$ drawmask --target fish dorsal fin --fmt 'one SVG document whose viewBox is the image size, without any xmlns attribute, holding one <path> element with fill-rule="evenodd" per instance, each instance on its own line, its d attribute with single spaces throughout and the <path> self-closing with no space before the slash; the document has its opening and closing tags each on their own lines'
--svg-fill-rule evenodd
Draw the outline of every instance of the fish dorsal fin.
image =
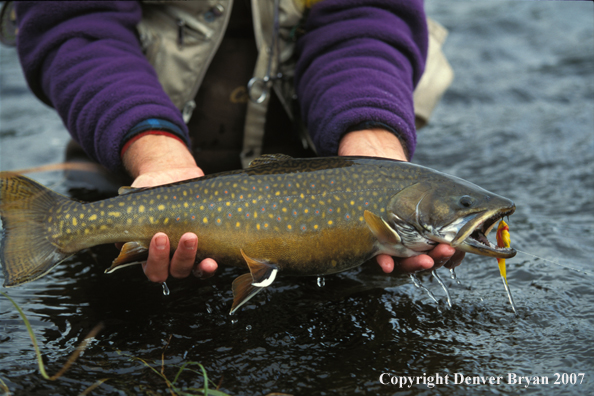
<svg viewBox="0 0 594 396">
<path fill-rule="evenodd" d="M 241 253 L 245 260 L 250 270 L 250 274 L 244 274 L 240 276 L 233 281 L 232 288 L 234 296 L 234 299 L 230 314 L 232 314 L 250 299 L 264 288 L 272 284 L 276 277 L 278 270 L 277 266 L 262 260 L 255 260 L 250 257 L 241 249 Z"/>
<path fill-rule="evenodd" d="M 142 262 L 147 260 L 148 256 L 148 248 L 139 242 L 129 242 L 124 244 L 118 256 L 112 263 L 111 267 L 106 270 L 105 269 L 105 273 L 111 273 L 118 269 Z"/>
<path fill-rule="evenodd" d="M 123 186 L 118 189 L 118 195 L 123 195 L 138 191 L 139 190 L 140 190 L 139 188 L 135 188 L 130 186 Z"/>
<path fill-rule="evenodd" d="M 397 232 L 390 227 L 388 225 L 383 218 L 380 217 L 365 209 L 364 214 L 364 218 L 367 224 L 371 231 L 381 244 L 395 245 L 401 243 L 401 239 Z"/>
<path fill-rule="evenodd" d="M 294 159 L 290 155 L 280 154 L 262 154 L 260 157 L 256 158 L 250 162 L 249 167 L 259 166 L 260 165 L 273 163 L 279 161 L 283 161 L 291 159 Z"/>
</svg>

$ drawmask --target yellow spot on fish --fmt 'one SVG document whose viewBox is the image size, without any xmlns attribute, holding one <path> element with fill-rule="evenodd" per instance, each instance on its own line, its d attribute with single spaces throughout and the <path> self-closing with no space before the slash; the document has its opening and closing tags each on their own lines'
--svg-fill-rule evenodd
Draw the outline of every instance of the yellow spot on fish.
<svg viewBox="0 0 594 396">
<path fill-rule="evenodd" d="M 355 202 L 351 200 L 350 203 L 352 205 L 356 204 L 355 203 Z"/>
<path fill-rule="evenodd" d="M 93 221 L 97 219 L 97 215 L 95 214 L 93 214 L 93 215 L 89 217 L 89 221 Z"/>
<path fill-rule="evenodd" d="M 101 230 L 105 230 L 108 229 L 108 226 L 106 225 L 102 225 L 98 228 Z"/>
<path fill-rule="evenodd" d="M 131 225 L 133 221 L 131 220 L 133 219 L 129 218 L 127 220 L 127 224 L 130 225 Z"/>
<path fill-rule="evenodd" d="M 237 222 L 236 225 L 237 228 L 239 228 L 241 224 L 239 223 L 241 222 Z"/>
<path fill-rule="evenodd" d="M 125 205 L 125 202 L 120 202 L 118 205 L 121 207 Z"/>
<path fill-rule="evenodd" d="M 139 213 L 144 213 L 145 209 L 145 206 L 144 205 L 140 205 L 138 208 Z"/>
<path fill-rule="evenodd" d="M 203 223 L 207 224 L 208 222 L 208 221 L 207 217 L 204 217 L 203 219 Z"/>
<path fill-rule="evenodd" d="M 66 214 L 65 218 L 68 219 L 70 218 L 70 214 Z"/>
<path fill-rule="evenodd" d="M 241 206 L 240 208 L 239 206 L 237 209 L 238 212 L 241 212 L 242 210 Z"/>
<path fill-rule="evenodd" d="M 169 222 L 169 218 L 165 218 L 163 222 L 164 226 L 165 225 Z"/>
<path fill-rule="evenodd" d="M 259 229 L 260 231 L 260 224 L 259 223 L 256 225 L 258 231 Z"/>
<path fill-rule="evenodd" d="M 77 226 L 77 219 L 75 218 L 72 219 L 72 224 L 73 226 Z"/>
<path fill-rule="evenodd" d="M 161 211 L 165 210 L 165 205 L 161 204 L 157 206 L 157 209 Z"/>
<path fill-rule="evenodd" d="M 292 227 L 289 223 L 289 225 L 287 225 L 287 227 L 290 231 L 292 228 Z"/>
<path fill-rule="evenodd" d="M 328 225 L 332 225 L 333 223 L 333 222 L 331 219 L 329 222 L 328 220 Z"/>
<path fill-rule="evenodd" d="M 315 231 L 316 230 L 317 230 L 319 226 L 316 224 L 314 226 Z"/>
<path fill-rule="evenodd" d="M 90 234 L 90 230 L 88 228 L 84 230 L 84 234 L 86 235 Z"/>
<path fill-rule="evenodd" d="M 335 267 L 337 266 L 337 262 L 336 260 L 332 260 L 331 263 L 332 266 Z"/>
<path fill-rule="evenodd" d="M 119 212 L 109 212 L 108 215 L 110 216 L 117 217 L 118 217 L 122 214 Z"/>
<path fill-rule="evenodd" d="M 80 219 L 84 219 L 84 214 L 80 214 L 79 218 L 80 216 Z"/>
</svg>

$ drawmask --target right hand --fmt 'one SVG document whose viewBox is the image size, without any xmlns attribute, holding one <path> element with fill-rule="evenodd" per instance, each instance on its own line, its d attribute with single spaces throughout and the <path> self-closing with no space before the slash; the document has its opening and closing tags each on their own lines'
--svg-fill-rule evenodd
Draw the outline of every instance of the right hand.
<svg viewBox="0 0 594 396">
<path fill-rule="evenodd" d="M 154 135 L 146 135 L 132 143 L 122 158 L 126 168 L 135 179 L 131 187 L 151 187 L 204 176 L 204 172 L 197 166 L 193 157 L 185 145 L 177 140 L 166 136 Z M 165 282 L 170 275 L 176 278 L 184 278 L 192 274 L 197 277 L 204 279 L 213 275 L 217 268 L 217 264 L 213 259 L 207 258 L 197 264 L 195 262 L 198 245 L 198 239 L 195 233 L 186 233 L 181 237 L 176 250 L 170 260 L 170 241 L 165 233 L 159 232 L 153 236 L 149 248 L 149 256 L 147 260 L 142 266 L 146 276 L 153 282 Z"/>
</svg>

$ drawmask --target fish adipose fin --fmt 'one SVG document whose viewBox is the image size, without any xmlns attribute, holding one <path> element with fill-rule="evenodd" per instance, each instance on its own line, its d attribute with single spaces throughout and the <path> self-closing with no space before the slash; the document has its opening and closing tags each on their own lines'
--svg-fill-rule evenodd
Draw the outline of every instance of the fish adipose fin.
<svg viewBox="0 0 594 396">
<path fill-rule="evenodd" d="M 374 235 L 382 245 L 396 245 L 401 243 L 401 239 L 398 233 L 387 224 L 384 219 L 374 214 L 367 210 L 364 210 L 364 218 L 369 228 Z"/>
<path fill-rule="evenodd" d="M 244 274 L 240 276 L 233 281 L 232 287 L 234 299 L 230 314 L 232 314 L 250 299 L 264 288 L 272 284 L 276 277 L 278 269 L 275 265 L 262 260 L 256 260 L 246 255 L 242 249 L 241 253 L 245 260 L 250 270 L 250 274 Z"/>
<path fill-rule="evenodd" d="M 138 264 L 143 261 L 146 261 L 148 257 L 148 248 L 142 244 L 138 242 L 129 242 L 124 244 L 118 256 L 112 263 L 111 267 L 105 270 L 105 273 L 111 273 L 119 269 L 132 265 Z"/>
<path fill-rule="evenodd" d="M 47 226 L 47 218 L 50 210 L 72 201 L 68 198 L 54 192 L 28 178 L 5 172 L 0 174 L 0 216 L 2 220 L 3 236 L 0 246 L 0 263 L 3 269 L 5 287 L 13 286 L 40 278 L 73 253 L 62 251 L 52 236 Z"/>
</svg>

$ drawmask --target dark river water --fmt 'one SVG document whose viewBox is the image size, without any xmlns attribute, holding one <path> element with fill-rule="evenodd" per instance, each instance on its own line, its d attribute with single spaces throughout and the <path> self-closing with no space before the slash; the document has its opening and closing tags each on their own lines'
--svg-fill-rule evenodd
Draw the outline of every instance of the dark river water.
<svg viewBox="0 0 594 396">
<path fill-rule="evenodd" d="M 108 380 L 90 393 L 96 395 L 172 394 L 163 380 L 138 358 L 160 371 L 163 355 L 166 376 L 172 381 L 182 364 L 199 361 L 219 389 L 233 395 L 265 395 L 275 391 L 296 395 L 428 395 L 503 394 L 581 395 L 594 394 L 594 34 L 594 4 L 587 2 L 426 1 L 427 12 L 451 31 L 444 49 L 456 73 L 455 81 L 437 108 L 428 127 L 420 131 L 415 162 L 461 177 L 514 200 L 518 211 L 509 219 L 512 245 L 523 252 L 507 262 L 509 282 L 519 314 L 515 316 L 510 309 L 495 259 L 469 255 L 456 271 L 460 284 L 451 279 L 446 268 L 438 271 L 452 294 L 453 308 L 446 308 L 444 291 L 430 274 L 419 274 L 422 283 L 440 299 L 439 305 L 402 275 L 385 276 L 374 264 L 325 278 L 325 286 L 319 287 L 315 278 L 282 278 L 233 316 L 229 316 L 232 280 L 244 271 L 224 268 L 208 282 L 191 279 L 168 282 L 172 294 L 164 296 L 159 285 L 148 282 L 138 266 L 108 276 L 102 273 L 117 253 L 112 245 L 81 252 L 38 281 L 5 290 L 22 308 L 31 322 L 50 374 L 55 373 L 88 332 L 100 321 L 106 326 L 64 377 L 50 383 L 40 376 L 30 338 L 15 308 L 0 295 L 0 395 L 4 385 L 15 395 L 77 395 L 102 378 Z M 14 170 L 63 161 L 67 134 L 57 115 L 30 95 L 19 68 L 15 49 L 0 48 L 0 169 Z M 89 186 L 71 184 L 62 172 L 32 173 L 33 178 L 61 193 L 81 198 L 96 196 Z M 203 387 L 199 366 L 191 365 L 174 384 L 180 389 Z M 473 377 L 502 377 L 498 383 L 473 384 Z M 420 381 L 412 386 L 397 383 L 403 375 Z M 531 384 L 517 383 L 519 377 L 530 376 Z M 426 382 L 442 378 L 436 386 Z"/>
</svg>

